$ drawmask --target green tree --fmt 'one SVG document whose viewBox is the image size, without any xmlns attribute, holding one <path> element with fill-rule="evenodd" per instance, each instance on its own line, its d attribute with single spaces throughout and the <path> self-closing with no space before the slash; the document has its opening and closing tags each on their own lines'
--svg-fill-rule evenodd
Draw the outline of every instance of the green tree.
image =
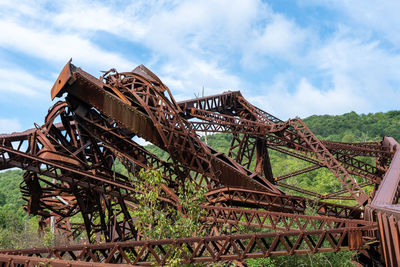
<svg viewBox="0 0 400 267">
<path fill-rule="evenodd" d="M 179 189 L 179 201 L 178 205 L 172 205 L 159 199 L 162 193 L 162 186 L 163 180 L 159 172 L 152 170 L 146 170 L 142 169 L 137 177 L 131 177 L 131 183 L 136 187 L 137 191 L 133 196 L 137 201 L 137 208 L 132 211 L 132 215 L 135 219 L 138 232 L 142 234 L 144 239 L 157 239 L 187 237 L 202 234 L 198 232 L 202 225 L 200 219 L 203 214 L 203 210 L 200 206 L 204 201 L 204 189 L 199 189 L 195 187 L 194 183 L 186 182 L 184 188 Z M 181 253 L 180 249 L 171 254 L 168 265 L 179 265 L 179 261 Z"/>
</svg>

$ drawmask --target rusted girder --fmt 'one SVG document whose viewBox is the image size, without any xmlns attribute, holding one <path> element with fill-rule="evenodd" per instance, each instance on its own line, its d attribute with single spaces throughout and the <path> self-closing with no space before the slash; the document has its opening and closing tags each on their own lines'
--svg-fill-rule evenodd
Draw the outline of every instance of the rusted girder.
<svg viewBox="0 0 400 267">
<path fill-rule="evenodd" d="M 364 258 L 394 266 L 399 263 L 399 226 L 400 210 L 397 206 L 400 193 L 399 146 L 392 138 L 386 138 L 381 142 L 346 143 L 320 140 L 300 119 L 283 121 L 248 102 L 239 91 L 176 102 L 169 88 L 153 73 L 142 65 L 130 72 L 109 71 L 98 79 L 69 63 L 64 68 L 52 89 L 52 98 L 59 97 L 66 93 L 66 102 L 58 102 L 49 112 L 43 125 L 23 132 L 0 136 L 0 170 L 16 166 L 26 171 L 21 188 L 28 212 L 41 215 L 43 227 L 52 215 L 56 218 L 57 227 L 73 236 L 85 230 L 90 241 L 101 234 L 108 243 L 51 248 L 1 251 L 0 262 L 7 264 L 38 264 L 37 258 L 31 256 L 56 257 L 45 262 L 54 265 L 73 265 L 86 266 L 87 262 L 144 264 L 143 263 L 167 264 L 171 256 L 178 255 L 184 263 L 242 260 L 251 258 L 347 250 L 361 251 L 360 263 L 369 263 Z M 186 180 L 208 189 L 203 206 L 205 224 L 213 224 L 211 232 L 201 229 L 206 236 L 163 240 L 129 241 L 116 243 L 112 241 L 140 239 L 129 209 L 135 205 L 134 193 L 138 193 L 128 176 L 115 172 L 114 164 L 118 159 L 129 174 L 136 176 L 142 168 L 158 170 L 164 178 L 159 199 L 172 208 L 181 209 L 180 195 Z M 313 189 L 300 188 L 293 179 L 319 168 L 327 168 L 342 185 L 341 189 L 323 194 Z M 296 171 L 274 178 L 268 148 L 308 163 Z M 203 143 L 196 132 L 226 133 L 232 138 L 228 156 Z M 259 234 L 221 235 L 221 224 L 227 224 L 238 230 L 242 227 L 271 229 L 276 232 Z M 168 159 L 161 159 L 135 142 L 135 137 L 141 137 L 168 153 Z M 67 220 L 78 212 L 82 214 L 83 224 L 71 226 Z M 325 202 L 320 199 L 345 199 L 349 206 Z M 362 157 L 376 158 L 375 165 Z M 303 215 L 309 211 L 314 212 L 317 216 Z M 286 189 L 299 195 L 287 194 Z M 69 262 L 70 258 L 81 261 Z M 373 187 L 369 195 L 365 193 Z"/>
<path fill-rule="evenodd" d="M 205 195 L 208 203 L 215 205 L 216 204 L 222 203 L 229 206 L 240 207 L 246 207 L 270 210 L 275 211 L 287 212 L 304 213 L 307 208 L 314 210 L 318 215 L 331 216 L 341 218 L 347 218 L 358 219 L 362 218 L 362 209 L 356 206 L 348 206 L 325 202 L 303 197 L 286 195 L 278 195 L 257 191 L 238 188 L 223 188 L 215 190 L 209 192 Z"/>
<path fill-rule="evenodd" d="M 250 227 L 264 228 L 284 231 L 295 230 L 313 230 L 332 229 L 345 227 L 377 226 L 377 224 L 375 223 L 363 220 L 338 218 L 326 216 L 316 216 L 279 212 L 269 211 L 253 210 L 238 208 L 215 206 L 202 205 L 201 207 L 206 211 L 205 215 L 202 219 L 206 221 L 218 223 L 227 223 L 233 225 L 242 225 Z"/>
<path fill-rule="evenodd" d="M 0 254 L 8 254 L 9 259 L 17 255 L 35 255 L 46 258 L 53 256 L 61 260 L 65 257 L 90 262 L 96 262 L 101 261 L 105 263 L 153 264 L 164 265 L 175 255 L 180 255 L 180 264 L 187 264 L 199 262 L 209 262 L 238 260 L 242 261 L 247 258 L 256 258 L 289 255 L 297 255 L 321 252 L 334 252 L 350 250 L 360 250 L 366 247 L 366 241 L 363 237 L 365 232 L 375 230 L 377 226 L 354 227 L 323 230 L 290 231 L 274 233 L 258 233 L 220 236 L 204 237 L 194 237 L 158 240 L 131 241 L 101 244 L 79 245 L 74 245 L 63 247 L 53 247 L 15 250 L 0 250 Z"/>
</svg>

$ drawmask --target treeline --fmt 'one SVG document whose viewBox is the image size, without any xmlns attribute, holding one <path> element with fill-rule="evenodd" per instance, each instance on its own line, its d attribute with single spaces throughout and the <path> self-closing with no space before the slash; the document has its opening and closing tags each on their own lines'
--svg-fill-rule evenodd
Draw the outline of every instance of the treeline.
<svg viewBox="0 0 400 267">
<path fill-rule="evenodd" d="M 24 217 L 26 214 L 22 207 L 24 203 L 20 193 L 19 184 L 21 183 L 23 171 L 19 170 L 9 170 L 11 171 L 4 172 L 0 174 L 0 229 L 6 228 L 11 224 L 13 224 L 13 227 L 20 228 L 23 226 L 23 222 L 20 221 L 19 218 Z"/>
<path fill-rule="evenodd" d="M 19 170 L 11 170 L 0 173 L 0 248 L 21 248 L 29 246 L 39 246 L 48 243 L 48 235 L 45 239 L 39 238 L 37 229 L 38 217 L 32 216 L 28 216 L 26 212 L 23 208 L 23 204 L 28 204 L 22 199 L 22 195 L 19 187 L 22 180 L 23 171 Z"/>
<path fill-rule="evenodd" d="M 360 115 L 354 112 L 347 113 L 343 115 L 332 116 L 330 115 L 313 115 L 303 120 L 313 132 L 321 138 L 333 141 L 352 142 L 362 142 L 374 140 L 381 140 L 383 136 L 391 136 L 400 142 L 400 111 L 391 111 L 384 113 L 380 112 Z"/>
</svg>

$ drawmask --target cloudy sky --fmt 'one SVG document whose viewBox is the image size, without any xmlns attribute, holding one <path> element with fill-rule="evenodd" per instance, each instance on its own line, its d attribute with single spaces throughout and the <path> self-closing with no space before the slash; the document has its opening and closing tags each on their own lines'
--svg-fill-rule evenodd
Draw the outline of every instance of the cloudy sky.
<svg viewBox="0 0 400 267">
<path fill-rule="evenodd" d="M 129 71 L 139 64 L 144 64 L 156 73 L 169 87 L 177 100 L 194 97 L 204 85 L 206 95 L 231 90 L 240 90 L 245 97 L 261 108 L 283 119 L 308 116 L 314 114 L 341 114 L 352 111 L 366 113 L 399 109 L 400 89 L 400 20 L 398 15 L 400 1 L 340 0 L 279 0 L 269 1 L 245 0 L 154 1 L 150 0 L 118 1 L 64 1 L 0 0 L 0 132 L 18 131 L 33 127 L 33 121 L 42 124 L 48 109 L 51 105 L 50 88 L 68 59 L 73 58 L 73 63 L 95 76 L 100 76 L 100 71 L 114 67 L 121 71 Z"/>
</svg>

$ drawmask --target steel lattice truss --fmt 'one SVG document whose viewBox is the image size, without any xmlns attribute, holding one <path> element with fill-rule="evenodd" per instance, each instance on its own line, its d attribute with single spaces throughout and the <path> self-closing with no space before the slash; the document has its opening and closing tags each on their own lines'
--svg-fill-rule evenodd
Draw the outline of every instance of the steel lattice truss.
<svg viewBox="0 0 400 267">
<path fill-rule="evenodd" d="M 65 96 L 65 100 L 56 103 L 49 111 L 42 126 L 19 133 L 0 135 L 0 169 L 17 168 L 25 170 L 21 187 L 27 212 L 41 216 L 40 226 L 41 230 L 54 220 L 57 231 L 68 235 L 71 240 L 84 233 L 92 241 L 102 235 L 106 243 L 36 249 L 0 250 L 0 262 L 6 265 L 25 265 L 48 264 L 76 266 L 118 264 L 166 264 L 171 257 L 179 255 L 181 263 L 234 261 L 238 264 L 250 258 L 356 250 L 360 264 L 400 266 L 399 219 L 400 210 L 397 205 L 399 199 L 400 163 L 399 145 L 392 137 L 385 137 L 381 142 L 343 143 L 319 140 L 300 118 L 283 121 L 252 105 L 237 91 L 179 102 L 175 101 L 170 91 L 155 74 L 142 65 L 130 72 L 119 73 L 112 69 L 98 79 L 68 62 L 51 90 L 52 98 Z M 205 201 L 202 205 L 205 236 L 162 240 L 143 240 L 129 211 L 137 203 L 133 195 L 141 192 L 130 182 L 129 177 L 114 171 L 115 160 L 120 161 L 132 176 L 137 176 L 141 169 L 159 170 L 163 179 L 162 190 L 159 199 L 168 206 L 179 209 L 179 190 L 188 179 L 198 187 L 206 188 Z M 323 194 L 296 186 L 296 177 L 325 167 L 342 186 L 336 191 Z M 271 169 L 270 150 L 275 151 L 308 163 L 308 167 L 276 177 Z M 228 133 L 232 137 L 229 152 L 224 154 L 207 145 L 199 136 L 203 133 Z M 142 138 L 170 154 L 167 161 L 161 159 L 136 142 L 136 137 Z M 84 224 L 70 223 L 69 218 L 80 213 Z M 222 230 L 226 224 L 234 231 L 227 234 Z M 316 215 L 304 215 L 311 206 Z M 333 204 L 331 200 L 342 200 L 346 205 Z"/>
</svg>

